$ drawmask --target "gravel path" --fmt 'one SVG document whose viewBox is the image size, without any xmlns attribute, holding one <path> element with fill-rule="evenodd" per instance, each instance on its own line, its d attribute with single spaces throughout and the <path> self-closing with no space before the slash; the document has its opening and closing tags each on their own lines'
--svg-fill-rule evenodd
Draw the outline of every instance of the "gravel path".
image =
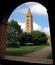
<svg viewBox="0 0 55 65">
<path fill-rule="evenodd" d="M 41 58 L 45 58 L 49 55 L 48 54 L 52 52 L 52 51 L 51 47 L 47 47 L 43 49 L 42 49 L 38 51 L 37 51 L 24 55 L 26 57 L 30 57 Z"/>
</svg>

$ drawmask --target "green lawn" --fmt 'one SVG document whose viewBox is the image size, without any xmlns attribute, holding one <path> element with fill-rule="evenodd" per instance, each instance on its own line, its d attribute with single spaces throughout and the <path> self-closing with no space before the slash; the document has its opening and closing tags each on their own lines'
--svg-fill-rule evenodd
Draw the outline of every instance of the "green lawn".
<svg viewBox="0 0 55 65">
<path fill-rule="evenodd" d="M 25 54 L 30 53 L 36 51 L 37 51 L 46 47 L 48 46 L 46 45 L 41 45 L 39 46 L 20 46 L 20 48 L 6 48 L 6 54 L 9 55 L 17 56 L 21 56 Z"/>
<path fill-rule="evenodd" d="M 52 57 L 52 53 L 50 53 L 47 58 L 50 59 L 54 58 Z"/>
</svg>

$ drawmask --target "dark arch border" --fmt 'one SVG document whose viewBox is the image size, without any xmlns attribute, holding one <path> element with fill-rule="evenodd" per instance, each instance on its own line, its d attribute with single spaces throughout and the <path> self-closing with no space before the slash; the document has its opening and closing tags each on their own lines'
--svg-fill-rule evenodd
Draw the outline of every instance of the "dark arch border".
<svg viewBox="0 0 55 65">
<path fill-rule="evenodd" d="M 45 0 L 24 0 L 26 1 L 20 0 L 9 0 L 11 1 L 8 0 L 7 1 L 3 1 L 1 5 L 2 9 L 1 12 L 2 18 L 1 19 L 5 17 L 6 15 L 7 19 L 8 19 L 13 10 L 18 6 L 26 2 L 38 2 L 42 4 L 42 5 L 46 7 L 47 10 L 48 8 L 48 0 L 44 1 Z"/>
<path fill-rule="evenodd" d="M 2 2 L 0 2 L 0 8 L 1 10 L 0 10 L 0 15 L 2 16 L 0 17 L 0 24 L 3 23 L 3 20 L 7 21 L 10 15 L 12 12 L 19 5 L 26 2 L 33 1 L 33 0 L 25 0 L 24 2 L 23 0 L 20 1 L 20 0 L 14 0 L 12 1 L 12 0 L 7 0 L 7 1 L 5 0 L 6 1 L 2 0 Z M 54 11 L 55 11 L 54 8 L 52 8 L 52 6 L 54 7 L 54 4 L 51 6 L 52 3 L 54 3 L 51 1 L 52 3 L 49 2 L 49 0 L 34 0 L 34 2 L 38 2 L 40 3 L 47 8 L 47 11 L 49 15 L 49 21 L 50 21 L 49 24 L 50 24 L 51 40 L 52 42 L 53 57 L 55 55 L 54 53 L 54 48 L 55 48 L 55 46 L 54 46 L 54 41 L 55 39 L 54 39 L 55 35 L 54 34 L 55 34 L 55 32 L 53 28 L 55 27 L 55 25 L 54 25 L 54 20 L 55 20 L 55 18 L 54 18 Z M 49 3 L 50 3 L 50 4 Z M 51 8 L 50 8 L 51 7 Z"/>
</svg>

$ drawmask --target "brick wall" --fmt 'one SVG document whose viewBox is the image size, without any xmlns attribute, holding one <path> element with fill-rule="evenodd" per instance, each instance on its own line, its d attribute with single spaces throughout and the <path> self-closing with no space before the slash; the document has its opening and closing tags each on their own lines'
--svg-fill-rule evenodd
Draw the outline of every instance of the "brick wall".
<svg viewBox="0 0 55 65">
<path fill-rule="evenodd" d="M 5 57 L 5 52 L 6 40 L 6 36 L 7 24 L 6 26 L 3 22 L 0 26 L 0 57 Z M 6 22 L 5 21 L 5 23 L 6 23 Z"/>
</svg>

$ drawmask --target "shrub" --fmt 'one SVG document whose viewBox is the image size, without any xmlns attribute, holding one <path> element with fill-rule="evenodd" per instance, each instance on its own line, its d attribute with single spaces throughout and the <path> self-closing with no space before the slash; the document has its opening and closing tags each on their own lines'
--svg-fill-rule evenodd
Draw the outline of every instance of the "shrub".
<svg viewBox="0 0 55 65">
<path fill-rule="evenodd" d="M 46 43 L 47 41 L 47 37 L 45 33 L 43 32 L 38 31 L 34 31 L 32 34 L 33 39 L 32 40 L 33 44 L 36 45 L 41 45 Z"/>
<path fill-rule="evenodd" d="M 47 58 L 50 59 L 52 59 L 53 58 L 52 53 L 50 53 Z"/>
<path fill-rule="evenodd" d="M 20 42 L 14 41 L 7 43 L 6 47 L 12 47 L 16 48 L 20 47 Z"/>
</svg>

